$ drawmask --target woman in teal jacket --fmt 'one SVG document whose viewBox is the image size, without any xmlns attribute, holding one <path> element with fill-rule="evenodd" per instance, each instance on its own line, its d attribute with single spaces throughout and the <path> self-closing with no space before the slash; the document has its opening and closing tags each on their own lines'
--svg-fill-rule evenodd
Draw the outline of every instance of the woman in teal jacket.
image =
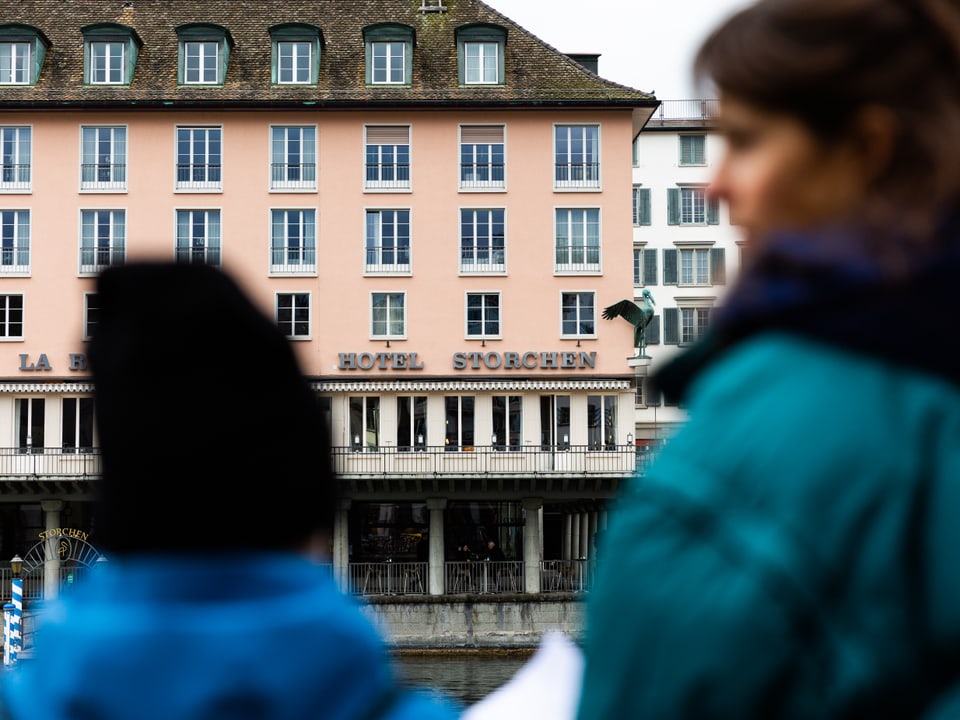
<svg viewBox="0 0 960 720">
<path fill-rule="evenodd" d="M 599 547 L 600 569 L 587 609 L 586 663 L 579 718 L 878 718 L 949 717 L 960 673 L 960 371 L 955 309 L 960 285 L 960 13 L 956 0 L 763 0 L 730 18 L 704 42 L 696 67 L 720 89 L 719 127 L 728 147 L 708 192 L 726 202 L 746 236 L 749 261 L 703 341 L 658 373 L 663 392 L 684 401 L 690 421 L 670 440 L 647 474 L 633 479 L 616 506 Z"/>
</svg>

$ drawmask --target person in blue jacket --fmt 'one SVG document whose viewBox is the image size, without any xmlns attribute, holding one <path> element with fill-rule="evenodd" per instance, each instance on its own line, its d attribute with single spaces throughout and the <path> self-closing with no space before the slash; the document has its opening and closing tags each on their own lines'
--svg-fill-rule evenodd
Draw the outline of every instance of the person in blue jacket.
<svg viewBox="0 0 960 720">
<path fill-rule="evenodd" d="M 328 550 L 336 495 L 327 428 L 318 403 L 280 329 L 252 304 L 232 277 L 209 266 L 142 262 L 104 271 L 97 280 L 100 317 L 89 351 L 95 387 L 96 419 L 104 463 L 92 540 L 109 560 L 90 570 L 86 580 L 43 613 L 31 659 L 4 672 L 2 690 L 6 717 L 15 720 L 442 720 L 458 717 L 459 708 L 438 693 L 408 688 L 396 674 L 384 640 L 318 562 Z"/>
<path fill-rule="evenodd" d="M 960 291 L 960 6 L 956 0 L 761 0 L 731 16 L 704 40 L 695 63 L 696 74 L 720 91 L 718 127 L 727 144 L 707 194 L 727 202 L 731 221 L 744 230 L 746 264 L 703 339 L 655 375 L 663 392 L 684 404 L 690 415 L 645 475 L 633 478 L 613 509 L 598 551 L 602 561 L 586 610 L 585 663 L 579 719 L 960 718 L 960 373 L 960 328 L 953 315 Z"/>
</svg>

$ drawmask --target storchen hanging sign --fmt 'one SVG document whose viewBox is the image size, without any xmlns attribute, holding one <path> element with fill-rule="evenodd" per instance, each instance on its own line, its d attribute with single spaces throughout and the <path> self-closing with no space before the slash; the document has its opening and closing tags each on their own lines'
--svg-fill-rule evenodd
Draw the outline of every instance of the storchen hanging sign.
<svg viewBox="0 0 960 720">
<path fill-rule="evenodd" d="M 465 351 L 453 353 L 452 360 L 452 370 L 530 370 L 536 369 L 549 370 L 565 370 L 594 369 L 596 364 L 596 352 L 568 351 L 515 351 L 497 352 Z M 409 370 L 416 371 L 425 369 L 425 363 L 416 352 L 407 353 L 387 352 L 340 352 L 338 356 L 337 370 Z"/>
</svg>

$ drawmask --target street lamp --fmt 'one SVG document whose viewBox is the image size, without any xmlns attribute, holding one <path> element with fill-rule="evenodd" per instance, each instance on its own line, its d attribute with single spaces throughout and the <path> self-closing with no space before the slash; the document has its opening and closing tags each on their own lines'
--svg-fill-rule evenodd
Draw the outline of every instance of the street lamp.
<svg viewBox="0 0 960 720">
<path fill-rule="evenodd" d="M 634 441 L 634 437 L 632 433 L 628 433 L 627 436 L 627 445 L 633 445 Z"/>
</svg>

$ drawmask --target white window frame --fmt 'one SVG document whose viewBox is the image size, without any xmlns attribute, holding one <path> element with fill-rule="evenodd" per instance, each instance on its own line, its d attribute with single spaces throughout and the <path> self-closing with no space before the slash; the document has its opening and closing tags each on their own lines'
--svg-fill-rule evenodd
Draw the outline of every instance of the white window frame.
<svg viewBox="0 0 960 720">
<path fill-rule="evenodd" d="M 270 186 L 271 190 L 316 192 L 317 186 L 317 125 L 272 125 L 270 131 L 271 175 Z"/>
<path fill-rule="evenodd" d="M 597 303 L 595 291 L 585 291 L 569 290 L 560 292 L 560 337 L 576 339 L 597 337 Z M 593 329 L 589 331 L 581 331 L 581 326 L 587 322 Z M 575 328 L 568 327 L 574 322 Z"/>
<path fill-rule="evenodd" d="M 601 139 L 600 124 L 554 124 L 554 189 L 559 190 L 599 190 L 601 174 Z"/>
<path fill-rule="evenodd" d="M 694 344 L 709 328 L 712 305 L 678 305 L 678 335 L 680 346 Z"/>
<path fill-rule="evenodd" d="M 407 61 L 408 43 L 404 40 L 378 40 L 370 40 L 370 57 L 371 61 L 370 76 L 370 83 L 376 85 L 407 85 Z"/>
<path fill-rule="evenodd" d="M 554 274 L 597 274 L 601 272 L 602 242 L 601 211 L 599 207 L 555 207 L 554 244 Z"/>
<path fill-rule="evenodd" d="M 88 42 L 89 83 L 93 85 L 121 85 L 126 83 L 127 42 L 116 40 L 92 40 Z M 119 63 L 115 62 L 119 53 Z"/>
<path fill-rule="evenodd" d="M 448 395 L 443 397 L 445 430 L 444 435 L 444 450 L 450 452 L 465 450 L 467 448 L 474 449 L 476 442 L 476 416 L 477 406 L 476 397 L 472 395 Z"/>
<path fill-rule="evenodd" d="M 364 177 L 364 190 L 369 191 L 398 191 L 409 192 L 411 188 L 411 158 L 410 125 L 386 126 L 365 126 L 364 151 L 365 172 Z"/>
<path fill-rule="evenodd" d="M 282 85 L 311 84 L 313 76 L 314 52 L 315 41 L 309 40 L 282 39 L 284 40 L 276 40 L 277 50 L 277 83 Z"/>
<path fill-rule="evenodd" d="M 180 263 L 199 263 L 220 266 L 222 262 L 222 215 L 220 209 L 184 208 L 175 210 L 175 260 Z M 203 231 L 197 234 L 197 230 Z M 188 231 L 185 235 L 184 230 Z"/>
<path fill-rule="evenodd" d="M 25 322 L 24 309 L 24 295 L 20 293 L 2 293 L 0 297 L 0 342 L 9 341 L 22 341 L 24 337 L 24 326 Z"/>
<path fill-rule="evenodd" d="M 506 188 L 505 175 L 506 166 L 505 151 L 505 127 L 501 125 L 460 125 L 460 153 L 459 186 L 460 190 L 475 191 L 502 191 Z"/>
<path fill-rule="evenodd" d="M 370 293 L 370 339 L 391 340 L 397 340 L 406 339 L 406 293 L 401 291 L 378 291 Z"/>
<path fill-rule="evenodd" d="M 95 333 L 95 329 L 99 323 L 100 306 L 98 293 L 94 292 L 86 292 L 84 296 L 83 321 L 83 340 L 88 341 L 93 339 Z"/>
<path fill-rule="evenodd" d="M 500 339 L 502 335 L 502 294 L 498 291 L 470 291 L 465 293 L 464 307 L 465 311 L 465 340 L 477 340 Z M 486 332 L 490 324 L 495 324 L 494 332 Z M 471 302 L 480 302 L 472 306 Z M 488 302 L 494 300 L 493 305 Z M 475 327 L 476 331 L 470 331 Z"/>
<path fill-rule="evenodd" d="M 410 274 L 412 270 L 412 212 L 410 208 L 369 208 L 365 210 L 364 235 L 365 262 L 364 274 Z M 404 235 L 403 227 L 407 228 Z"/>
<path fill-rule="evenodd" d="M 315 208 L 273 208 L 270 213 L 271 223 L 270 274 L 317 274 L 316 212 Z"/>
<path fill-rule="evenodd" d="M 677 247 L 678 277 L 678 286 L 712 286 L 711 277 L 710 259 L 711 247 Z"/>
<path fill-rule="evenodd" d="M 615 395 L 587 395 L 586 426 L 587 447 L 588 451 L 611 450 L 617 450 L 617 445 L 619 398 Z M 591 415 L 591 407 L 599 407 L 600 416 L 596 420 L 596 425 Z"/>
<path fill-rule="evenodd" d="M 506 208 L 460 208 L 459 273 L 464 274 L 506 274 Z M 485 234 L 480 234 L 485 229 Z"/>
<path fill-rule="evenodd" d="M 29 193 L 32 189 L 32 126 L 0 126 L 0 193 Z"/>
<path fill-rule="evenodd" d="M 707 208 L 706 187 L 680 187 L 680 225 L 707 225 Z"/>
<path fill-rule="evenodd" d="M 180 192 L 220 192 L 223 188 L 222 182 L 223 142 L 223 130 L 221 126 L 177 126 L 175 130 L 175 150 L 176 190 Z M 203 139 L 203 148 L 199 153 L 196 149 L 196 141 L 199 137 Z M 185 141 L 187 153 L 180 153 Z"/>
<path fill-rule="evenodd" d="M 349 396 L 347 405 L 349 429 L 350 436 L 349 441 L 351 449 L 356 452 L 376 452 L 380 450 L 382 427 L 381 402 L 380 396 L 371 395 L 369 396 Z"/>
<path fill-rule="evenodd" d="M 479 40 L 463 40 L 464 56 L 464 84 L 471 85 L 496 85 L 500 83 L 501 43 L 495 41 Z"/>
<path fill-rule="evenodd" d="M 80 209 L 80 245 L 79 274 L 84 275 L 95 275 L 107 268 L 123 265 L 125 261 L 126 211 L 122 209 L 96 208 L 96 209 Z"/>
<path fill-rule="evenodd" d="M 275 296 L 275 321 L 280 329 L 289 340 L 310 340 L 312 336 L 312 314 L 311 309 L 312 301 L 311 292 L 277 292 Z"/>
<path fill-rule="evenodd" d="M 127 146 L 127 126 L 81 126 L 81 179 L 80 186 L 82 191 L 122 192 L 127 190 L 126 160 Z"/>
<path fill-rule="evenodd" d="M 491 397 L 491 446 L 496 450 L 518 451 L 522 449 L 523 437 L 523 395 L 504 395 L 496 394 Z"/>
<path fill-rule="evenodd" d="M 31 226 L 30 209 L 5 209 L 0 209 L 0 274 L 7 276 L 29 276 L 31 269 L 30 236 Z"/>
<path fill-rule="evenodd" d="M 94 398 L 88 397 L 66 396 L 61 399 L 61 451 L 66 454 L 89 453 L 97 446 L 94 404 Z M 73 427 L 72 438 L 68 438 L 68 419 L 72 421 Z M 69 412 L 68 405 L 73 404 L 73 413 Z"/>
<path fill-rule="evenodd" d="M 6 41 L 0 43 L 0 85 L 28 85 L 32 83 L 32 68 L 33 42 L 27 41 Z"/>
<path fill-rule="evenodd" d="M 194 40 L 181 40 L 183 48 L 183 85 L 216 85 L 221 83 L 220 74 L 221 70 L 220 66 L 222 49 L 222 40 Z M 210 63 L 211 55 L 214 62 Z"/>
</svg>

